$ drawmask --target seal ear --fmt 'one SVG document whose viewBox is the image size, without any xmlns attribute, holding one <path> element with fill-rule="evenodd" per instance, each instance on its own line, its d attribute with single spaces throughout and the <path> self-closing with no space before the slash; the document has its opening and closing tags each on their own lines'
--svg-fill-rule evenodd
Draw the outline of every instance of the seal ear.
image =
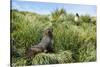
<svg viewBox="0 0 100 67">
<path fill-rule="evenodd" d="M 53 32 L 53 28 L 51 27 L 48 28 L 44 30 L 44 34 L 42 35 L 48 35 Z"/>
<path fill-rule="evenodd" d="M 49 33 L 50 32 L 53 32 L 53 28 L 51 27 L 47 29 Z"/>
</svg>

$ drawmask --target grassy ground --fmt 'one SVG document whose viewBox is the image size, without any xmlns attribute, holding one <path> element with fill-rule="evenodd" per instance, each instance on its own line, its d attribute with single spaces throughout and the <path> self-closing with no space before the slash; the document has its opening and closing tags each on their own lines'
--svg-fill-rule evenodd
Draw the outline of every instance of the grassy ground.
<svg viewBox="0 0 100 67">
<path fill-rule="evenodd" d="M 87 15 L 80 16 L 80 21 L 78 22 L 78 26 L 74 21 L 74 16 L 73 14 L 69 14 L 63 9 L 59 9 L 61 10 L 56 10 L 50 14 L 48 15 L 42 15 L 34 13 L 21 11 L 15 10 L 11 10 L 11 38 L 12 54 L 12 64 L 17 65 L 29 65 L 26 63 L 27 59 L 25 59 L 25 49 L 32 46 L 33 45 L 35 45 L 39 43 L 42 37 L 42 34 L 44 30 L 48 27 L 52 26 L 53 28 L 53 37 L 54 35 L 53 41 L 54 41 L 53 45 L 55 52 L 56 53 L 42 53 L 38 54 L 34 57 L 33 58 L 30 62 L 33 64 L 31 65 L 46 64 L 51 64 L 66 63 L 83 62 L 87 62 L 96 61 L 96 19 L 95 19 L 91 21 L 90 22 L 90 18 L 97 18 Z"/>
</svg>

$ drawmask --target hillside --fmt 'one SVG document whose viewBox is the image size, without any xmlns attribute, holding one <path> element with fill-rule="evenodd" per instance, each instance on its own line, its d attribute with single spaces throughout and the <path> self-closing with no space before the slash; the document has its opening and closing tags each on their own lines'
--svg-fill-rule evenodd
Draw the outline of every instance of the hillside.
<svg viewBox="0 0 100 67">
<path fill-rule="evenodd" d="M 80 16 L 80 21 L 78 25 L 74 22 L 74 14 L 70 14 L 66 11 L 63 9 L 59 9 L 61 10 L 56 10 L 50 14 L 48 15 L 42 15 L 34 13 L 22 11 L 15 10 L 11 10 L 11 46 L 12 54 L 11 52 L 12 58 L 12 64 L 15 65 L 28 65 L 25 58 L 25 52 L 26 48 L 30 47 L 39 43 L 42 37 L 42 34 L 44 30 L 48 27 L 52 26 L 53 28 L 53 37 L 54 35 L 53 42 L 54 40 L 53 46 L 55 53 L 40 53 L 35 56 L 31 62 L 32 62 L 32 65 L 43 64 L 59 64 L 66 63 L 83 62 L 87 62 L 96 61 L 96 19 L 95 19 L 91 21 L 88 19 L 92 18 L 91 19 L 94 17 L 87 15 Z"/>
</svg>

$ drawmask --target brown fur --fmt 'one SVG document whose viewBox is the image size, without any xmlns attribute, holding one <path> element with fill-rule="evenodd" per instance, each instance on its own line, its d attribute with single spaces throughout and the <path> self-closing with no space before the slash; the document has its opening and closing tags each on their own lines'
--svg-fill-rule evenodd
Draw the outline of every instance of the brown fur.
<svg viewBox="0 0 100 67">
<path fill-rule="evenodd" d="M 53 51 L 51 46 L 52 44 L 52 39 L 53 37 L 52 32 L 53 32 L 52 28 L 48 28 L 44 33 L 43 37 L 41 41 L 38 45 L 35 45 L 30 48 L 27 49 L 26 52 L 27 57 L 30 58 L 34 55 L 34 57 L 37 53 L 46 52 L 44 53 L 49 52 Z"/>
</svg>

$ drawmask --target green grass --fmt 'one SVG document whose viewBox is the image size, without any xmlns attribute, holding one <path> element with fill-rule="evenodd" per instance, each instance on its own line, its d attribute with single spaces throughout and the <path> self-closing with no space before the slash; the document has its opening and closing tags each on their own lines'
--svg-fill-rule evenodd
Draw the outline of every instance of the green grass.
<svg viewBox="0 0 100 67">
<path fill-rule="evenodd" d="M 39 43 L 42 38 L 42 34 L 44 30 L 48 27 L 52 26 L 53 28 L 53 37 L 54 35 L 53 41 L 53 45 L 55 52 L 56 53 L 42 53 L 38 54 L 34 57 L 33 58 L 30 62 L 33 64 L 31 65 L 46 64 L 59 64 L 66 63 L 83 62 L 87 62 L 96 61 L 96 21 L 95 19 L 91 21 L 88 19 L 92 18 L 91 16 L 87 15 L 80 16 L 80 23 L 77 27 L 77 25 L 74 21 L 74 16 L 73 14 L 69 14 L 63 9 L 59 10 L 56 10 L 50 14 L 48 15 L 42 15 L 34 13 L 22 11 L 15 10 L 11 10 L 11 34 L 12 58 L 12 64 L 17 65 L 27 65 L 26 61 L 28 60 L 26 59 L 25 58 L 25 52 L 26 48 L 30 47 Z"/>
</svg>

